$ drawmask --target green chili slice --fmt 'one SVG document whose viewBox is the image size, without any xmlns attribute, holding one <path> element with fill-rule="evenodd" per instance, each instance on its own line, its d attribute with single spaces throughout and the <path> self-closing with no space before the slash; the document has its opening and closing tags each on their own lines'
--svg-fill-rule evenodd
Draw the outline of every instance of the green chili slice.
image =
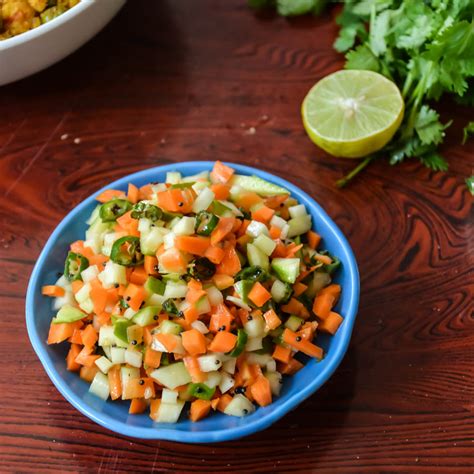
<svg viewBox="0 0 474 474">
<path fill-rule="evenodd" d="M 206 385 L 207 384 L 201 383 L 189 383 L 187 391 L 189 395 L 200 399 L 207 400 L 211 399 L 215 392 L 215 387 L 211 388 Z"/>
<path fill-rule="evenodd" d="M 112 247 L 110 257 L 113 262 L 123 266 L 134 266 L 142 264 L 144 260 L 144 257 L 140 249 L 140 238 L 133 236 L 125 236 L 115 241 Z"/>
<path fill-rule="evenodd" d="M 195 228 L 196 234 L 203 236 L 209 236 L 216 227 L 219 221 L 219 219 L 216 215 L 211 213 L 207 211 L 200 211 L 196 217 L 196 223 Z"/>
<path fill-rule="evenodd" d="M 206 280 L 212 278 L 216 271 L 216 265 L 209 260 L 208 258 L 204 257 L 200 257 L 193 261 L 190 267 L 189 274 L 194 278 L 198 280 Z"/>
<path fill-rule="evenodd" d="M 64 275 L 68 281 L 82 280 L 81 273 L 84 270 L 89 266 L 89 262 L 87 258 L 80 254 L 69 251 L 66 258 L 64 270 Z"/>
<path fill-rule="evenodd" d="M 334 274 L 339 267 L 340 267 L 341 263 L 340 259 L 338 257 L 331 254 L 326 250 L 322 250 L 318 252 L 320 255 L 324 255 L 329 257 L 333 260 L 331 264 L 325 264 L 320 268 L 316 271 L 322 271 L 327 273 L 330 275 Z M 310 260 L 311 264 L 315 265 L 319 263 L 319 262 L 313 255 Z"/>
<path fill-rule="evenodd" d="M 132 204 L 128 201 L 124 199 L 114 199 L 101 205 L 99 212 L 100 217 L 103 222 L 112 222 L 126 213 L 132 209 Z"/>
<path fill-rule="evenodd" d="M 165 312 L 172 315 L 180 316 L 181 314 L 173 300 L 170 298 L 163 302 L 162 309 Z"/>
<path fill-rule="evenodd" d="M 234 278 L 235 281 L 244 280 L 251 280 L 255 282 L 264 282 L 270 279 L 270 275 L 264 270 L 259 266 L 251 266 L 246 268 L 245 268 L 237 273 Z"/>
<path fill-rule="evenodd" d="M 233 357 L 237 357 L 244 351 L 248 338 L 247 333 L 242 329 L 238 329 L 237 336 L 237 341 L 235 346 L 233 350 L 228 353 L 229 356 Z"/>
<path fill-rule="evenodd" d="M 133 206 L 131 214 L 131 217 L 135 219 L 146 218 L 155 221 L 162 219 L 163 215 L 162 209 L 152 204 L 140 202 Z"/>
</svg>

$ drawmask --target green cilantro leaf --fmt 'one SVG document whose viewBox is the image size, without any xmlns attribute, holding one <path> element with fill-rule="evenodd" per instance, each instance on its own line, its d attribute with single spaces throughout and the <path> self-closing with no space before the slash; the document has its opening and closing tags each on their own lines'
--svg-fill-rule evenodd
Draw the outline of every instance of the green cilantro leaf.
<svg viewBox="0 0 474 474">
<path fill-rule="evenodd" d="M 423 155 L 419 157 L 420 161 L 427 167 L 435 171 L 446 171 L 448 168 L 448 164 L 441 155 L 435 152 L 429 153 Z"/>
<path fill-rule="evenodd" d="M 380 72 L 380 65 L 378 60 L 368 45 L 365 44 L 357 46 L 355 49 L 349 51 L 346 55 L 346 60 L 345 69 L 355 69 L 370 70 L 376 72 Z"/>
<path fill-rule="evenodd" d="M 468 189 L 472 196 L 473 195 L 474 197 L 474 175 L 469 176 L 471 177 L 466 178 L 465 182 Z"/>
<path fill-rule="evenodd" d="M 470 135 L 474 135 L 474 121 L 471 121 L 464 127 L 463 132 L 463 137 L 462 144 L 464 145 L 468 139 Z"/>
<path fill-rule="evenodd" d="M 276 0 L 277 7 L 277 11 L 280 15 L 285 16 L 293 16 L 302 15 L 311 12 L 315 8 L 316 4 L 316 0 Z"/>
<path fill-rule="evenodd" d="M 439 120 L 439 115 L 437 112 L 426 105 L 423 105 L 420 110 L 416 118 L 415 125 L 415 129 L 420 139 L 422 144 L 438 144 L 442 142 L 445 135 L 444 130 L 451 124 L 443 125 Z"/>
</svg>

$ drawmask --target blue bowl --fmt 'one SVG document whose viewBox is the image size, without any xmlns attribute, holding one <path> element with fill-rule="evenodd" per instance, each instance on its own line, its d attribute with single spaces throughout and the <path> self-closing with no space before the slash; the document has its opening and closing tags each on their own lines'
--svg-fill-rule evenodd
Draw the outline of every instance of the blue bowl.
<svg viewBox="0 0 474 474">
<path fill-rule="evenodd" d="M 59 391 L 75 408 L 95 422 L 117 433 L 138 438 L 168 440 L 193 443 L 219 442 L 238 438 L 249 435 L 266 428 L 283 416 L 312 394 L 328 380 L 343 358 L 348 346 L 357 311 L 359 296 L 359 277 L 356 261 L 350 246 L 340 230 L 318 204 L 304 192 L 285 180 L 257 169 L 231 163 L 232 167 L 240 174 L 255 175 L 284 187 L 300 202 L 304 204 L 312 216 L 314 227 L 323 237 L 323 246 L 342 260 L 342 267 L 334 280 L 344 287 L 336 310 L 345 317 L 335 337 L 317 336 L 318 344 L 323 346 L 327 355 L 320 363 L 312 359 L 294 376 L 285 378 L 281 394 L 270 406 L 259 408 L 252 414 L 243 418 L 238 418 L 216 413 L 196 423 L 184 419 L 176 424 L 162 424 L 153 422 L 147 414 L 128 415 L 129 402 L 115 401 L 104 401 L 87 392 L 89 385 L 73 373 L 67 371 L 65 361 L 67 344 L 47 346 L 46 342 L 48 330 L 53 313 L 50 300 L 41 295 L 41 287 L 56 280 L 58 271 L 62 270 L 65 256 L 70 242 L 83 238 L 86 227 L 85 222 L 96 205 L 95 195 L 88 198 L 70 212 L 53 232 L 46 244 L 33 270 L 27 291 L 26 306 L 27 329 L 32 345 L 50 378 Z M 122 178 L 106 187 L 126 190 L 129 181 L 138 186 L 154 181 L 164 181 L 167 171 L 179 171 L 185 176 L 212 169 L 213 162 L 188 162 L 167 165 L 141 171 Z"/>
</svg>

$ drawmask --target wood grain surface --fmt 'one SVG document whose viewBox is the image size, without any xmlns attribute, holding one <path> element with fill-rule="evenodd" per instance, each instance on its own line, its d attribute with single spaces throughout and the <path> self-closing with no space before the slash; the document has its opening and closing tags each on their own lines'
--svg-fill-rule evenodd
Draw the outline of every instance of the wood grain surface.
<svg viewBox="0 0 474 474">
<path fill-rule="evenodd" d="M 336 32 L 332 15 L 288 21 L 271 15 L 255 16 L 241 0 L 132 0 L 103 32 L 79 51 L 49 70 L 0 90 L 0 472 L 240 472 L 357 472 L 465 473 L 474 471 L 474 250 L 472 200 L 462 181 L 473 169 L 473 143 L 460 147 L 461 128 L 473 112 L 448 103 L 442 105 L 445 115 L 455 119 L 443 150 L 451 165 L 447 174 L 430 172 L 413 161 L 392 169 L 385 163 L 375 163 L 347 190 L 337 190 L 333 183 L 354 163 L 327 157 L 309 142 L 300 123 L 299 106 L 307 90 L 320 77 L 341 67 L 343 59 L 331 49 Z M 216 159 L 253 165 L 291 180 L 321 203 L 346 234 L 357 256 L 362 282 L 360 310 L 349 351 L 333 378 L 317 393 L 268 430 L 238 441 L 220 444 L 194 445 L 137 440 L 113 434 L 81 415 L 62 398 L 48 378 L 29 343 L 24 322 L 24 301 L 29 274 L 48 236 L 64 215 L 84 198 L 113 179 L 147 167 L 179 161 Z"/>
</svg>

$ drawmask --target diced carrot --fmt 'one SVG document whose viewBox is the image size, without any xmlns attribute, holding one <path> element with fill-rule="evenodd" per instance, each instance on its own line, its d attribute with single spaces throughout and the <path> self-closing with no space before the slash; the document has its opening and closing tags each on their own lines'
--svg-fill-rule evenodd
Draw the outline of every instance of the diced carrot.
<svg viewBox="0 0 474 474">
<path fill-rule="evenodd" d="M 140 233 L 138 230 L 138 226 L 139 220 L 131 218 L 131 211 L 128 212 L 119 217 L 116 221 L 118 225 L 126 231 L 128 235 L 140 237 Z"/>
<path fill-rule="evenodd" d="M 278 195 L 269 197 L 264 200 L 266 206 L 267 206 L 272 209 L 279 209 L 283 203 L 287 200 L 289 196 L 288 194 L 283 194 L 285 195 Z"/>
<path fill-rule="evenodd" d="M 97 341 L 98 339 L 98 335 L 92 324 L 88 324 L 82 332 L 82 339 L 84 346 L 89 347 L 93 347 Z"/>
<path fill-rule="evenodd" d="M 143 285 L 146 281 L 148 277 L 148 273 L 145 270 L 144 266 L 136 266 L 138 267 L 134 267 L 129 279 L 130 282 L 135 284 L 138 285 Z"/>
<path fill-rule="evenodd" d="M 46 285 L 42 287 L 42 294 L 46 296 L 55 297 L 60 297 L 64 296 L 65 292 L 64 288 L 61 287 L 56 285 Z"/>
<path fill-rule="evenodd" d="M 272 254 L 271 255 L 272 258 L 286 258 L 287 252 L 286 246 L 281 242 L 277 242 L 277 244 Z"/>
<path fill-rule="evenodd" d="M 277 368 L 280 373 L 286 375 L 293 375 L 305 366 L 295 358 L 291 358 L 289 362 L 286 364 L 278 364 Z"/>
<path fill-rule="evenodd" d="M 213 352 L 217 352 L 226 353 L 230 351 L 234 348 L 237 341 L 237 336 L 229 332 L 223 331 L 219 331 L 214 337 L 214 338 L 209 346 L 209 350 Z"/>
<path fill-rule="evenodd" d="M 206 293 L 202 288 L 202 284 L 193 279 L 191 279 L 188 283 L 188 290 L 186 296 L 186 301 L 192 305 L 196 303 L 201 297 L 206 295 Z"/>
<path fill-rule="evenodd" d="M 201 371 L 199 363 L 197 357 L 193 356 L 187 356 L 182 359 L 186 368 L 193 382 L 196 383 L 204 382 L 207 378 L 207 375 Z"/>
<path fill-rule="evenodd" d="M 147 404 L 145 400 L 140 398 L 135 398 L 131 400 L 131 401 L 129 409 L 129 414 L 139 414 L 143 413 L 146 409 L 147 408 Z"/>
<path fill-rule="evenodd" d="M 247 244 L 253 239 L 248 235 L 244 234 L 237 239 L 237 243 L 243 250 L 246 254 L 246 248 Z"/>
<path fill-rule="evenodd" d="M 115 365 L 110 368 L 107 375 L 108 375 L 109 386 L 111 399 L 115 400 L 122 396 L 122 392 L 121 373 L 119 365 Z"/>
<path fill-rule="evenodd" d="M 227 242 L 224 249 L 225 253 L 224 257 L 219 265 L 217 266 L 216 271 L 217 274 L 223 274 L 228 275 L 233 277 L 237 273 L 241 270 L 241 264 L 239 258 L 237 254 L 234 246 Z"/>
<path fill-rule="evenodd" d="M 237 233 L 237 235 L 241 237 L 245 235 L 247 229 L 251 221 L 247 219 L 243 219 Z"/>
<path fill-rule="evenodd" d="M 322 320 L 318 327 L 322 332 L 326 332 L 334 335 L 343 321 L 343 318 L 337 313 L 331 311 L 326 319 Z"/>
<path fill-rule="evenodd" d="M 84 282 L 80 280 L 75 280 L 71 282 L 71 285 L 73 293 L 75 294 L 84 286 Z"/>
<path fill-rule="evenodd" d="M 236 218 L 235 220 L 234 218 L 234 224 L 232 230 L 233 233 L 237 233 L 239 230 L 242 224 L 242 220 Z"/>
<path fill-rule="evenodd" d="M 211 239 L 207 237 L 195 236 L 189 236 L 181 235 L 176 237 L 175 241 L 175 245 L 177 249 L 196 255 L 200 256 L 204 256 L 211 243 Z"/>
<path fill-rule="evenodd" d="M 289 302 L 286 304 L 281 306 L 281 310 L 287 313 L 292 314 L 299 316 L 303 314 L 303 309 L 305 309 L 303 304 L 295 298 L 291 298 Z"/>
<path fill-rule="evenodd" d="M 153 399 L 150 404 L 150 418 L 155 421 L 158 418 L 160 406 L 161 404 L 161 399 Z"/>
<path fill-rule="evenodd" d="M 195 329 L 191 329 L 182 333 L 181 333 L 183 348 L 192 356 L 194 356 L 206 353 L 206 339 L 203 334 Z"/>
<path fill-rule="evenodd" d="M 145 298 L 145 291 L 143 286 L 139 286 L 132 283 L 130 283 L 126 288 L 123 296 L 128 305 L 135 311 L 138 311 Z"/>
<path fill-rule="evenodd" d="M 82 240 L 77 240 L 70 244 L 70 249 L 72 252 L 82 254 L 82 252 L 84 248 L 84 241 Z"/>
<path fill-rule="evenodd" d="M 75 329 L 71 337 L 67 339 L 69 343 L 83 345 L 82 338 L 82 330 L 78 329 Z"/>
<path fill-rule="evenodd" d="M 94 312 L 97 314 L 104 312 L 105 308 L 107 304 L 108 294 L 106 289 L 104 289 L 101 283 L 98 279 L 95 279 L 90 282 L 91 288 L 90 293 L 90 297 L 93 303 L 94 307 Z"/>
<path fill-rule="evenodd" d="M 328 317 L 331 310 L 334 305 L 335 301 L 335 297 L 331 294 L 327 292 L 328 293 L 318 294 L 314 300 L 313 311 L 319 318 L 324 319 Z"/>
<path fill-rule="evenodd" d="M 220 183 L 216 183 L 211 185 L 211 189 L 214 193 L 215 194 L 215 198 L 219 200 L 225 200 L 229 197 L 230 191 L 230 186 L 225 184 Z"/>
<path fill-rule="evenodd" d="M 75 361 L 75 360 L 81 351 L 81 346 L 73 343 L 70 347 L 69 351 L 66 358 L 67 366 L 67 370 L 72 371 L 79 371 L 81 367 L 82 366 Z"/>
<path fill-rule="evenodd" d="M 293 293 L 295 297 L 299 296 L 305 292 L 307 290 L 308 286 L 300 282 L 298 282 L 293 285 Z"/>
<path fill-rule="evenodd" d="M 213 183 L 226 183 L 230 180 L 234 173 L 233 169 L 225 165 L 221 161 L 216 161 L 214 165 L 213 169 L 210 174 L 211 179 Z"/>
<path fill-rule="evenodd" d="M 97 366 L 93 365 L 95 366 L 86 367 L 88 366 L 82 366 L 80 369 L 80 373 L 79 371 L 80 378 L 90 383 L 92 382 L 95 376 L 99 370 Z"/>
<path fill-rule="evenodd" d="M 144 258 L 144 269 L 147 276 L 154 276 L 158 275 L 158 260 L 155 256 L 151 256 L 147 255 Z"/>
<path fill-rule="evenodd" d="M 323 255 L 316 253 L 313 256 L 316 260 L 324 264 L 329 265 L 332 263 L 332 259 L 328 256 L 327 255 Z"/>
<path fill-rule="evenodd" d="M 142 377 L 129 380 L 125 387 L 122 387 L 122 399 L 127 400 L 127 399 L 144 398 L 148 399 L 155 397 L 155 388 L 154 384 L 153 379 L 146 377 Z"/>
<path fill-rule="evenodd" d="M 101 254 L 97 254 L 93 255 L 90 255 L 88 258 L 90 266 L 95 265 L 99 268 L 100 272 L 103 269 L 104 265 L 108 260 L 109 262 L 109 257 L 106 256 Z"/>
<path fill-rule="evenodd" d="M 153 189 L 150 183 L 139 188 L 139 200 L 148 200 L 152 198 L 153 194 Z"/>
<path fill-rule="evenodd" d="M 309 247 L 315 250 L 318 246 L 321 240 L 321 236 L 315 232 L 310 230 L 306 233 Z"/>
<path fill-rule="evenodd" d="M 248 321 L 249 311 L 243 308 L 239 308 L 237 311 L 237 315 L 241 322 L 243 327 Z"/>
<path fill-rule="evenodd" d="M 228 394 L 223 394 L 219 399 L 218 405 L 217 406 L 217 410 L 224 412 L 224 411 L 228 404 L 232 401 L 232 397 Z"/>
<path fill-rule="evenodd" d="M 196 306 L 192 305 L 190 306 L 184 310 L 184 317 L 187 324 L 190 325 L 199 318 L 199 314 L 197 309 Z"/>
<path fill-rule="evenodd" d="M 256 306 L 261 307 L 271 298 L 271 294 L 260 282 L 256 282 L 253 286 L 248 295 L 248 297 Z"/>
<path fill-rule="evenodd" d="M 296 254 L 303 246 L 303 244 L 296 245 L 293 243 L 289 245 L 291 246 L 287 246 L 287 250 L 286 257 L 289 258 L 293 258 Z"/>
<path fill-rule="evenodd" d="M 309 356 L 315 358 L 319 360 L 323 358 L 323 351 L 320 347 L 313 344 L 307 340 L 297 340 L 302 338 L 298 334 L 286 328 L 283 333 L 282 337 L 283 341 L 294 349 L 300 351 Z"/>
<path fill-rule="evenodd" d="M 264 200 L 256 193 L 254 192 L 244 192 L 239 195 L 234 201 L 237 207 L 240 207 L 247 211 L 256 204 L 260 203 Z"/>
<path fill-rule="evenodd" d="M 272 330 L 276 328 L 281 325 L 281 320 L 273 309 L 270 309 L 263 314 L 266 324 L 266 326 L 268 330 Z"/>
<path fill-rule="evenodd" d="M 272 403 L 272 396 L 270 386 L 270 381 L 264 376 L 262 375 L 257 378 L 255 382 L 250 385 L 250 391 L 254 400 L 261 406 L 266 406 Z"/>
<path fill-rule="evenodd" d="M 75 361 L 76 363 L 89 367 L 93 366 L 95 362 L 100 356 L 98 355 L 92 355 L 93 348 L 92 347 L 84 346 L 78 355 L 76 356 Z"/>
<path fill-rule="evenodd" d="M 185 273 L 187 266 L 187 261 L 181 252 L 181 251 L 176 248 L 171 248 L 166 250 L 160 255 L 158 259 L 160 263 L 166 270 L 170 272 L 181 273 Z"/>
<path fill-rule="evenodd" d="M 213 281 L 219 290 L 223 290 L 230 287 L 234 284 L 234 280 L 231 276 L 222 274 L 217 274 L 213 276 Z"/>
<path fill-rule="evenodd" d="M 273 216 L 275 212 L 274 210 L 264 205 L 262 205 L 262 206 L 252 212 L 252 219 L 263 223 L 266 224 L 270 221 Z"/>
<path fill-rule="evenodd" d="M 128 184 L 127 198 L 130 202 L 134 204 L 138 202 L 139 200 L 139 191 L 137 187 L 131 183 Z"/>
<path fill-rule="evenodd" d="M 225 331 L 229 331 L 233 317 L 227 307 L 223 304 L 219 304 L 216 308 L 215 312 L 211 316 L 209 327 L 210 332 L 218 332 L 221 327 Z"/>
<path fill-rule="evenodd" d="M 318 296 L 325 294 L 329 294 L 334 296 L 335 300 L 335 301 L 334 305 L 338 300 L 340 296 L 341 292 L 341 286 L 337 284 L 330 284 L 330 285 L 322 289 L 318 292 Z"/>
<path fill-rule="evenodd" d="M 217 409 L 219 402 L 220 397 L 216 397 L 218 398 L 215 398 L 210 401 L 212 409 L 215 411 Z"/>
<path fill-rule="evenodd" d="M 191 403 L 190 412 L 190 418 L 192 422 L 196 422 L 205 417 L 209 414 L 211 406 L 211 402 L 209 400 L 197 399 Z"/>
<path fill-rule="evenodd" d="M 281 235 L 281 229 L 278 227 L 271 225 L 269 231 L 270 237 L 274 240 L 279 239 Z"/>
<path fill-rule="evenodd" d="M 221 217 L 216 227 L 211 234 L 211 245 L 215 246 L 221 241 L 232 231 L 235 221 L 235 217 Z"/>
<path fill-rule="evenodd" d="M 304 323 L 298 332 L 298 335 L 307 340 L 312 341 L 314 337 L 315 332 L 319 325 L 318 322 L 314 321 L 309 321 Z"/>
<path fill-rule="evenodd" d="M 62 342 L 66 340 L 73 335 L 75 329 L 80 329 L 83 325 L 82 321 L 78 321 L 70 323 L 61 323 L 56 324 L 51 322 L 47 342 L 49 344 L 54 344 Z"/>
<path fill-rule="evenodd" d="M 280 361 L 284 363 L 288 363 L 291 357 L 291 349 L 287 347 L 284 347 L 280 345 L 276 345 L 273 353 L 272 356 L 274 359 Z"/>
<path fill-rule="evenodd" d="M 205 252 L 204 256 L 208 258 L 212 263 L 217 264 L 221 263 L 225 255 L 225 252 L 219 247 L 210 245 Z"/>
<path fill-rule="evenodd" d="M 179 212 L 185 214 L 192 212 L 192 207 L 194 200 L 194 192 L 191 188 L 181 189 L 173 188 L 168 189 L 168 190 L 157 193 L 156 198 L 157 196 L 158 206 L 163 209 L 170 212 Z"/>
<path fill-rule="evenodd" d="M 108 189 L 99 194 L 96 198 L 96 200 L 102 203 L 108 202 L 109 201 L 113 199 L 121 198 L 125 198 L 125 194 L 124 191 L 109 189 Z"/>
<path fill-rule="evenodd" d="M 162 333 L 158 333 L 153 335 L 154 340 L 155 339 L 163 345 L 167 351 L 168 352 L 173 352 L 176 347 L 178 343 L 177 340 L 177 336 L 173 334 Z"/>
</svg>

